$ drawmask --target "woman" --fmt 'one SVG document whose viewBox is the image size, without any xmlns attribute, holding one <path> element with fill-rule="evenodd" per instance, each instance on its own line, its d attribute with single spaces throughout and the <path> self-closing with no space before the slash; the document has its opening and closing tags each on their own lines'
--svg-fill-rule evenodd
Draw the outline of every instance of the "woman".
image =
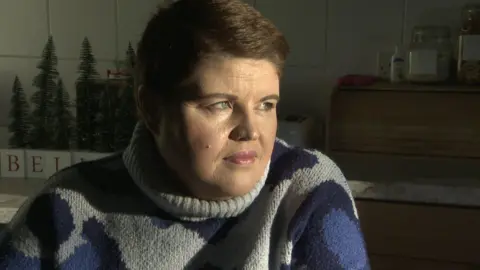
<svg viewBox="0 0 480 270">
<path fill-rule="evenodd" d="M 279 79 L 289 49 L 283 35 L 254 9 L 238 0 L 181 0 L 167 8 L 159 9 L 148 24 L 138 47 L 136 100 L 140 118 L 129 147 L 122 153 L 100 160 L 76 165 L 55 175 L 46 189 L 18 214 L 11 225 L 13 231 L 4 242 L 0 262 L 0 269 L 290 269 L 369 269 L 368 262 L 354 204 L 345 179 L 335 164 L 319 152 L 294 148 L 275 138 L 277 126 L 276 107 L 279 100 Z"/>
</svg>

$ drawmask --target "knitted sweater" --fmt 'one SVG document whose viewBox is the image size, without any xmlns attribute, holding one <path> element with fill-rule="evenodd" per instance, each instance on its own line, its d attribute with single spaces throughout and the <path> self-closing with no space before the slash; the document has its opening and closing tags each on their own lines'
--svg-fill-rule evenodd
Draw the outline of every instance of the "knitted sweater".
<svg viewBox="0 0 480 270">
<path fill-rule="evenodd" d="M 186 196 L 154 147 L 153 140 L 144 127 L 138 125 L 134 133 L 131 144 L 123 153 L 99 160 L 77 164 L 56 174 L 42 192 L 25 204 L 10 224 L 10 230 L 0 243 L 0 269 L 130 269 L 135 270 L 158 269 L 334 269 L 370 269 L 355 207 L 347 183 L 339 169 L 330 159 L 318 152 L 291 147 L 281 140 L 276 141 L 272 157 L 264 177 L 251 192 L 243 196 L 221 201 L 207 201 Z"/>
</svg>

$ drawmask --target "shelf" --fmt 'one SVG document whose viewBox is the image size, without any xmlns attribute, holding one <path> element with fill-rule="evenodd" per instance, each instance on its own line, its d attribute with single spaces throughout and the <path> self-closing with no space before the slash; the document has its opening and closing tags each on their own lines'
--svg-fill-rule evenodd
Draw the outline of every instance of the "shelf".
<svg viewBox="0 0 480 270">
<path fill-rule="evenodd" d="M 351 90 L 360 91 L 364 90 L 371 91 L 397 91 L 430 92 L 453 92 L 480 93 L 480 86 L 470 85 L 446 84 L 410 84 L 406 83 L 398 84 L 394 84 L 386 82 L 379 82 L 374 84 L 365 86 L 343 86 L 336 88 L 339 90 Z"/>
</svg>

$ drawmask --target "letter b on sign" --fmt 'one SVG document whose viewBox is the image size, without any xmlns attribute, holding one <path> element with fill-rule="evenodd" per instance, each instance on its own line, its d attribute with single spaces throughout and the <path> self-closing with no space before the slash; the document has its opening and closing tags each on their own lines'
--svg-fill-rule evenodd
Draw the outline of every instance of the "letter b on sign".
<svg viewBox="0 0 480 270">
<path fill-rule="evenodd" d="M 1 177 L 4 178 L 11 178 L 9 177 L 21 178 L 25 177 L 25 154 L 24 150 L 12 150 L 2 150 L 0 155 L 1 163 Z"/>
</svg>

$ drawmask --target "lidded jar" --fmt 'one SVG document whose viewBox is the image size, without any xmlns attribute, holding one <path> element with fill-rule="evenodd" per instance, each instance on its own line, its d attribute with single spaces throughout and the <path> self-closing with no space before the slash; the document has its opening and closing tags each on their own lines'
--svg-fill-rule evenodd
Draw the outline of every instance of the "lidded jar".
<svg viewBox="0 0 480 270">
<path fill-rule="evenodd" d="M 452 54 L 451 35 L 449 27 L 445 26 L 418 26 L 413 29 L 411 42 L 407 52 L 407 57 L 408 67 L 406 76 L 408 81 L 416 83 L 434 83 L 443 82 L 449 79 L 451 72 Z"/>
<path fill-rule="evenodd" d="M 470 84 L 480 84 L 480 4 L 466 4 L 462 11 L 462 23 L 458 43 L 457 75 L 458 80 L 463 83 Z"/>
</svg>

